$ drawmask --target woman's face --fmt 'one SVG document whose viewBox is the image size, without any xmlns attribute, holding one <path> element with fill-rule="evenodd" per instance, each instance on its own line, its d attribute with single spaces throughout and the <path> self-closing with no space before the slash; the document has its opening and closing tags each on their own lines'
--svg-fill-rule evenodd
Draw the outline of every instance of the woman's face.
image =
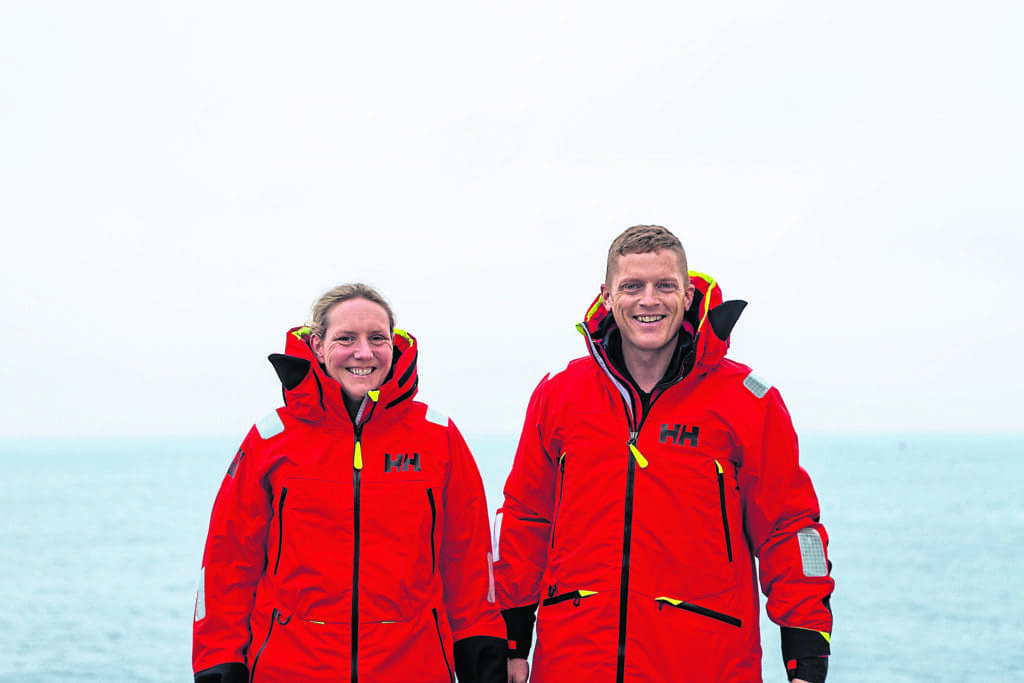
<svg viewBox="0 0 1024 683">
<path fill-rule="evenodd" d="M 390 371 L 393 355 L 393 343 L 387 313 L 380 305 L 361 298 L 356 298 L 336 304 L 328 311 L 326 331 L 323 338 L 312 336 L 312 347 L 317 358 L 324 366 L 328 375 L 340 383 L 345 399 L 351 403 L 360 402 L 368 391 L 378 389 Z"/>
</svg>

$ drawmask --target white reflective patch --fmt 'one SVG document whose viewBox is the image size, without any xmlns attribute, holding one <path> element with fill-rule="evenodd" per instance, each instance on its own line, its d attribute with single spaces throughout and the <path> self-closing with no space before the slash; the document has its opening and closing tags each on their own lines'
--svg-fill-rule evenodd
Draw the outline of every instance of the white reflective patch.
<svg viewBox="0 0 1024 683">
<path fill-rule="evenodd" d="M 206 614 L 205 601 L 205 566 L 201 570 L 197 594 L 194 620 L 198 622 L 205 618 Z"/>
<path fill-rule="evenodd" d="M 442 426 L 447 427 L 449 420 L 448 416 L 445 415 L 436 410 L 431 406 L 428 405 L 425 419 L 428 421 Z"/>
<path fill-rule="evenodd" d="M 759 399 L 764 397 L 773 386 L 752 371 L 744 380 L 743 385 L 754 395 Z"/>
<path fill-rule="evenodd" d="M 491 553 L 487 554 L 488 571 L 489 585 L 487 597 L 487 602 L 492 603 L 496 603 L 496 596 L 495 583 L 493 569 L 493 557 Z"/>
<path fill-rule="evenodd" d="M 828 575 L 827 564 L 822 539 L 815 529 L 809 527 L 799 530 L 797 535 L 799 542 L 804 575 L 808 577 L 823 577 Z"/>
<path fill-rule="evenodd" d="M 284 431 L 284 426 L 276 410 L 275 410 L 256 423 L 256 428 L 261 438 L 265 440 L 277 435 Z"/>
<path fill-rule="evenodd" d="M 568 362 L 556 370 L 551 372 L 547 375 L 549 379 L 554 377 L 568 369 Z"/>
<path fill-rule="evenodd" d="M 494 562 L 500 561 L 500 553 L 499 549 L 500 535 L 503 517 L 503 512 L 496 513 L 494 525 L 492 532 L 492 552 Z"/>
</svg>

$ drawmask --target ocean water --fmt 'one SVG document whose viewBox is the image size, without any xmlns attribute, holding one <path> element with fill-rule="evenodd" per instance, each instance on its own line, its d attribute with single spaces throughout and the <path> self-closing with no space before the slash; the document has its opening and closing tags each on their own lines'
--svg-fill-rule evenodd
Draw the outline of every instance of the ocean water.
<svg viewBox="0 0 1024 683">
<path fill-rule="evenodd" d="M 0 507 L 0 681 L 191 681 L 190 656 L 194 596 L 210 509 L 219 484 L 240 440 L 233 438 L 0 440 L 3 491 Z M 802 460 L 819 492 L 837 586 L 832 602 L 835 618 L 829 681 L 1024 681 L 1024 502 L 1024 437 L 812 435 L 802 439 Z M 496 509 L 515 445 L 515 437 L 468 435 L 486 485 L 490 509 Z M 763 618 L 765 681 L 785 681 L 775 626 Z"/>
</svg>

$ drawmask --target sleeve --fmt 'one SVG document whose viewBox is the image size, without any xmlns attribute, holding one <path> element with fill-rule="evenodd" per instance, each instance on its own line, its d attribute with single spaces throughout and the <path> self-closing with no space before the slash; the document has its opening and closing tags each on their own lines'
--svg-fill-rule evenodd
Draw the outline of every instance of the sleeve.
<svg viewBox="0 0 1024 683">
<path fill-rule="evenodd" d="M 253 453 L 261 439 L 254 427 L 240 446 L 224 478 L 214 504 L 204 552 L 193 626 L 193 668 L 195 680 L 227 683 L 248 678 L 247 653 L 251 638 L 249 618 L 253 608 L 256 586 L 265 566 L 267 529 L 272 513 L 269 495 L 260 481 Z"/>
<path fill-rule="evenodd" d="M 764 402 L 763 421 L 752 426 L 743 444 L 743 458 L 739 476 L 744 508 L 745 527 L 759 562 L 760 587 L 767 598 L 767 611 L 771 620 L 780 626 L 783 659 L 790 674 L 800 670 L 820 672 L 822 682 L 827 661 L 815 660 L 829 656 L 832 625 L 830 599 L 834 586 L 827 552 L 828 536 L 820 520 L 818 500 L 809 476 L 799 465 L 797 439 L 790 416 L 777 390 L 771 389 L 760 401 Z"/>
<path fill-rule="evenodd" d="M 510 658 L 527 658 L 531 647 L 533 627 L 541 594 L 541 581 L 547 565 L 547 548 L 550 540 L 556 481 L 555 461 L 548 454 L 551 445 L 544 436 L 548 419 L 548 379 L 544 378 L 534 392 L 530 401 L 512 468 L 504 489 L 504 505 L 497 511 L 494 526 L 495 577 L 498 601 L 506 622 Z"/>
<path fill-rule="evenodd" d="M 504 627 L 494 595 L 493 575 L 487 503 L 481 477 L 468 447 L 455 425 L 449 421 L 448 434 L 451 468 L 448 482 L 443 495 L 443 533 L 439 556 L 439 567 L 442 577 L 444 602 L 453 633 L 455 668 L 459 680 L 468 683 L 506 683 L 507 675 Z"/>
</svg>

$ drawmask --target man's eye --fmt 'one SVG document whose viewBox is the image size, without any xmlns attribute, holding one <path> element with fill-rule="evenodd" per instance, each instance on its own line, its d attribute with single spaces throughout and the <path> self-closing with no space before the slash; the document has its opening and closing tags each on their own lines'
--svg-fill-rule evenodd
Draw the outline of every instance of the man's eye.
<svg viewBox="0 0 1024 683">
<path fill-rule="evenodd" d="M 667 292 L 675 292 L 678 288 L 676 284 L 671 282 L 660 282 L 657 286 L 660 291 Z"/>
<path fill-rule="evenodd" d="M 637 283 L 626 283 L 621 286 L 622 291 L 633 292 L 638 290 L 642 287 Z"/>
</svg>

